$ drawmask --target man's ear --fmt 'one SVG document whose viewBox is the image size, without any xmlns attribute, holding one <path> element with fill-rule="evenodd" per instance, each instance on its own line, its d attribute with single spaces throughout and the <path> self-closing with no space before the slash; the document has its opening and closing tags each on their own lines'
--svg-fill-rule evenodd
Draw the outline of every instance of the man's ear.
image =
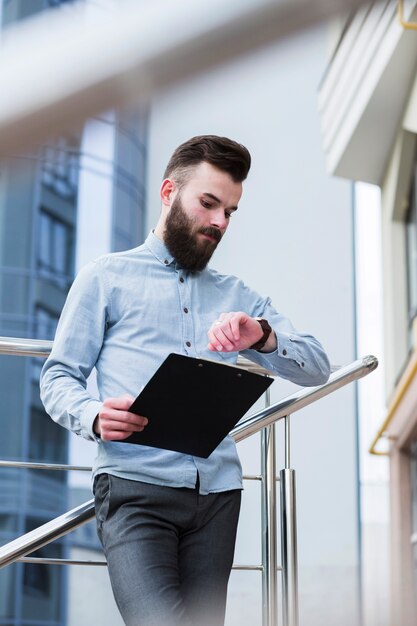
<svg viewBox="0 0 417 626">
<path fill-rule="evenodd" d="M 163 180 L 160 189 L 160 197 L 162 202 L 165 207 L 170 207 L 173 197 L 172 199 L 173 194 L 176 189 L 175 182 L 171 179 L 168 178 Z"/>
</svg>

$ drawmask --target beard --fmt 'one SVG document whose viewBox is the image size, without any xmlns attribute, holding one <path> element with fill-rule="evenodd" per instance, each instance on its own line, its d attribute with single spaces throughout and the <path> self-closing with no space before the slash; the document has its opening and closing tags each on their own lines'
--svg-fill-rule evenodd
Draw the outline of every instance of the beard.
<svg viewBox="0 0 417 626">
<path fill-rule="evenodd" d="M 179 194 L 172 204 L 166 220 L 164 234 L 164 241 L 168 249 L 179 265 L 184 269 L 192 271 L 201 271 L 206 267 L 222 236 L 220 230 L 214 227 L 196 227 L 195 221 L 188 217 L 183 208 L 180 196 Z M 205 234 L 213 238 L 214 241 L 197 237 L 199 233 Z"/>
</svg>

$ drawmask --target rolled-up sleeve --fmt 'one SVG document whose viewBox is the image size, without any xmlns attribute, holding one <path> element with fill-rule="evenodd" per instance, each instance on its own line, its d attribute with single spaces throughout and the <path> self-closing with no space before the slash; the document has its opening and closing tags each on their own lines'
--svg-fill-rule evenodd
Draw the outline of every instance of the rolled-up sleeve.
<svg viewBox="0 0 417 626">
<path fill-rule="evenodd" d="M 97 263 L 92 262 L 80 271 L 71 288 L 61 315 L 51 353 L 42 370 L 40 382 L 41 398 L 47 412 L 53 420 L 78 435 L 90 440 L 98 440 L 93 431 L 94 420 L 102 405 L 101 401 L 90 394 L 87 390 L 87 379 L 95 365 L 102 345 L 107 321 L 109 302 L 104 278 Z"/>
</svg>

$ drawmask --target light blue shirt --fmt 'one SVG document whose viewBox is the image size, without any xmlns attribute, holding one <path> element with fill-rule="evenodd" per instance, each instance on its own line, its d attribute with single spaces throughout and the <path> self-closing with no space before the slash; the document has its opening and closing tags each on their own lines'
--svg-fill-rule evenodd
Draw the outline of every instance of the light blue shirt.
<svg viewBox="0 0 417 626">
<path fill-rule="evenodd" d="M 320 343 L 310 335 L 296 331 L 290 321 L 273 309 L 269 298 L 263 298 L 234 276 L 223 275 L 209 268 L 195 273 L 180 268 L 161 240 L 151 232 L 144 244 L 132 250 L 105 255 L 81 269 L 71 288 L 59 322 L 51 354 L 45 364 L 41 376 L 41 396 L 47 412 L 58 423 L 77 434 L 99 443 L 92 475 L 105 472 L 124 478 L 173 487 L 194 487 L 198 470 L 201 494 L 242 488 L 241 468 L 234 441 L 228 435 L 207 459 L 155 448 L 120 442 L 101 441 L 93 432 L 93 422 L 106 398 L 129 394 L 135 398 L 170 352 L 234 363 L 239 353 L 219 353 L 208 350 L 207 330 L 222 312 L 243 311 L 251 316 L 266 318 L 276 333 L 278 346 L 274 352 L 266 354 L 246 349 L 242 354 L 281 377 L 305 386 L 322 384 L 328 379 L 330 369 L 327 357 Z M 99 396 L 94 398 L 87 389 L 87 378 L 95 366 Z"/>
</svg>

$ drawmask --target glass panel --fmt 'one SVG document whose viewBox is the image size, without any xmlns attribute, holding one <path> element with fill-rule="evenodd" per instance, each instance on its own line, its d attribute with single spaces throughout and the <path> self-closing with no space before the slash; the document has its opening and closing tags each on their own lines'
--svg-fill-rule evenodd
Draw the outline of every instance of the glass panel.
<svg viewBox="0 0 417 626">
<path fill-rule="evenodd" d="M 33 384 L 37 387 L 39 384 L 40 376 L 44 361 L 39 358 L 33 358 L 31 364 L 31 379 Z"/>
<path fill-rule="evenodd" d="M 42 208 L 40 214 L 40 230 L 38 260 L 39 266 L 47 270 L 58 274 L 67 276 L 72 273 L 73 245 L 73 226 L 61 220 L 46 209 Z"/>
<path fill-rule="evenodd" d="M 0 619 L 11 619 L 14 614 L 15 595 L 16 585 L 16 565 L 12 565 L 0 570 Z"/>
<path fill-rule="evenodd" d="M 79 140 L 77 137 L 63 136 L 54 142 L 50 139 L 47 146 L 42 147 L 42 171 L 41 178 L 43 185 L 52 190 L 56 195 L 66 199 L 75 199 L 78 185 L 79 157 Z"/>
<path fill-rule="evenodd" d="M 30 416 L 30 429 L 29 458 L 34 461 L 57 463 L 65 463 L 67 458 L 67 431 L 53 421 L 44 411 L 32 406 Z M 52 477 L 61 478 L 53 472 Z"/>
<path fill-rule="evenodd" d="M 41 564 L 24 564 L 23 584 L 22 615 L 24 619 L 38 620 L 46 625 L 49 621 L 54 620 L 58 621 L 60 617 L 60 607 L 61 589 L 64 581 L 62 568 L 57 566 L 54 567 Z M 55 542 L 37 551 L 33 555 L 39 557 L 62 558 L 62 546 Z M 25 532 L 29 531 L 48 521 L 34 518 L 28 518 Z"/>
<path fill-rule="evenodd" d="M 35 315 L 36 321 L 36 328 L 35 332 L 37 338 L 44 339 L 53 339 L 58 321 L 58 317 L 52 314 L 48 311 L 41 307 L 37 307 Z"/>
<path fill-rule="evenodd" d="M 61 223 L 57 222 L 54 225 L 54 235 L 53 240 L 54 250 L 53 255 L 54 263 L 54 267 L 60 272 L 64 273 L 68 273 L 67 262 L 66 264 L 67 255 L 68 235 L 67 237 L 68 228 Z"/>
<path fill-rule="evenodd" d="M 0 312 L 2 316 L 10 314 L 10 322 L 17 316 L 26 316 L 29 310 L 30 286 L 31 277 L 28 271 L 5 267 L 0 270 Z"/>
<path fill-rule="evenodd" d="M 14 535 L 17 529 L 17 519 L 15 515 L 11 514 L 7 514 L 1 513 L 0 516 L 0 533 L 10 533 L 10 535 Z"/>
<path fill-rule="evenodd" d="M 408 261 L 408 285 L 409 293 L 408 291 L 409 307 L 410 313 L 415 313 L 417 301 L 417 280 L 416 282 L 417 275 L 416 266 L 417 260 L 416 247 L 414 243 L 416 238 L 416 225 L 413 223 L 407 223 L 407 239 Z"/>
<path fill-rule="evenodd" d="M 22 357 L 12 356 L 0 356 L 0 396 L 1 400 L 0 409 L 0 423 L 2 424 L 3 434 L 0 438 L 0 458 L 7 459 L 7 458 L 20 459 L 22 454 L 22 434 L 24 407 L 25 375 L 27 365 Z M 5 480 L 5 475 L 3 469 L 0 475 L 0 481 Z M 3 493 L 0 489 L 1 499 L 5 498 Z"/>
<path fill-rule="evenodd" d="M 410 195 L 410 199 L 409 208 L 406 219 L 406 243 L 407 265 L 408 308 L 409 310 L 409 328 L 410 326 L 409 341 L 411 346 L 413 342 L 411 330 L 412 321 L 417 316 L 417 191 L 416 187 L 417 177 L 417 171 L 414 177 L 414 183 Z"/>
<path fill-rule="evenodd" d="M 39 252 L 39 259 L 42 265 L 49 266 L 51 265 L 51 248 L 50 250 L 51 235 L 50 230 L 51 222 L 49 218 L 45 213 L 41 213 L 40 218 L 40 229 Z"/>
</svg>

